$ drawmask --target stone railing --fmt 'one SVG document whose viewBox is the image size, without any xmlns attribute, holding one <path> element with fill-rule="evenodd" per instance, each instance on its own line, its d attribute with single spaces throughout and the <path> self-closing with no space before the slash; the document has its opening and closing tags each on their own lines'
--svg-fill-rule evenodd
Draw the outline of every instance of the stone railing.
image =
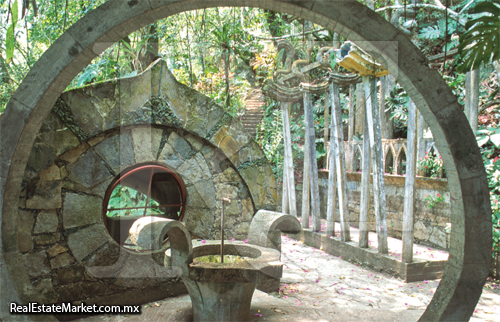
<svg viewBox="0 0 500 322">
<path fill-rule="evenodd" d="M 405 166 L 407 151 L 407 143 L 406 139 L 383 139 L 382 141 L 384 160 L 384 170 L 385 174 L 403 175 L 405 171 Z M 362 170 L 362 153 L 363 141 L 344 141 L 345 148 L 346 170 L 350 172 L 357 172 Z M 424 153 L 433 151 L 436 155 L 440 155 L 435 147 L 433 139 L 424 139 L 425 145 Z M 326 164 L 328 168 L 329 161 L 329 142 L 327 142 L 327 160 Z M 418 156 L 418 160 L 424 156 Z"/>
</svg>

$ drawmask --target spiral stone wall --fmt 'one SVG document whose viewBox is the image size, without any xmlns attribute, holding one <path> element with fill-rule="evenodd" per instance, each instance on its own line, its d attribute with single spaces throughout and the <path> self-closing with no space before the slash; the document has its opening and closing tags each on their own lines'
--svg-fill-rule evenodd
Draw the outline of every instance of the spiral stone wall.
<svg viewBox="0 0 500 322">
<path fill-rule="evenodd" d="M 257 144 L 246 136 L 241 125 L 203 95 L 176 82 L 163 61 L 158 61 L 143 73 L 135 77 L 93 85 L 63 93 L 43 124 L 31 151 L 24 177 L 18 207 L 18 239 L 19 257 L 30 280 L 27 284 L 30 299 L 43 303 L 55 303 L 84 300 L 89 303 L 104 301 L 130 302 L 137 303 L 184 292 L 184 286 L 162 267 L 163 252 L 145 254 L 128 250 L 118 245 L 108 234 L 103 219 L 103 201 L 106 191 L 114 179 L 123 171 L 145 163 L 165 166 L 180 178 L 186 190 L 186 200 L 184 222 L 191 233 L 199 239 L 220 239 L 221 198 L 229 197 L 233 200 L 226 208 L 226 238 L 245 239 L 253 216 L 257 209 L 272 209 L 276 201 L 276 188 L 270 167 Z M 149 296 L 136 296 L 153 289 Z"/>
</svg>

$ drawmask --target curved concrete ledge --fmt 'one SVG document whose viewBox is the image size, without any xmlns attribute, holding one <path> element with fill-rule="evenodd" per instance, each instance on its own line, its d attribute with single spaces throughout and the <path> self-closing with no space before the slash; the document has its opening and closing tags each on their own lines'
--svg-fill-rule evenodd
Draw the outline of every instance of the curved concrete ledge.
<svg viewBox="0 0 500 322">
<path fill-rule="evenodd" d="M 281 251 L 281 232 L 288 233 L 299 233 L 301 230 L 301 225 L 297 218 L 293 216 L 281 213 L 263 210 L 259 210 L 254 216 L 250 225 L 248 236 L 248 242 L 255 245 L 272 248 Z"/>
<path fill-rule="evenodd" d="M 185 225 L 179 221 L 152 216 L 147 216 L 136 220 L 130 229 L 130 240 L 135 244 L 143 248 L 150 249 L 161 249 L 165 234 L 169 237 L 171 248 L 173 254 L 171 262 L 171 266 L 181 268 L 184 276 L 188 274 L 188 268 L 193 260 L 193 249 L 191 240 L 191 236 Z"/>
</svg>

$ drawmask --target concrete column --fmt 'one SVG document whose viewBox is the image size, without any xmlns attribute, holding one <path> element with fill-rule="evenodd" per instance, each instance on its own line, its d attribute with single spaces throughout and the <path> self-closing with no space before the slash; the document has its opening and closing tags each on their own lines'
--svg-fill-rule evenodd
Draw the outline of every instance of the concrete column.
<svg viewBox="0 0 500 322">
<path fill-rule="evenodd" d="M 415 188 L 417 140 L 416 136 L 418 119 L 417 116 L 417 110 L 415 104 L 410 100 L 409 104 L 407 138 L 407 160 L 406 165 L 405 188 L 403 222 L 403 226 L 402 239 L 403 243 L 402 258 L 404 262 L 411 263 L 413 258 L 413 246 L 414 224 L 415 192 Z"/>
<path fill-rule="evenodd" d="M 311 207 L 313 222 L 313 231 L 318 232 L 321 230 L 319 195 L 318 173 L 315 142 L 315 131 L 314 127 L 311 92 L 305 91 L 304 94 L 304 102 L 306 135 L 308 138 L 308 144 L 304 149 L 308 151 L 309 167 L 309 176 L 311 199 Z"/>
<path fill-rule="evenodd" d="M 374 198 L 376 222 L 376 230 L 378 237 L 378 251 L 381 253 L 388 253 L 387 236 L 386 207 L 386 200 L 384 178 L 384 171 L 382 143 L 379 114 L 379 110 L 377 106 L 377 101 L 374 94 L 376 90 L 375 81 L 374 77 L 363 76 L 363 82 L 365 90 L 366 106 L 366 111 L 368 122 L 368 127 L 370 135 L 370 145 L 372 152 L 373 176 Z"/>
<path fill-rule="evenodd" d="M 343 137 L 343 131 L 341 119 L 341 110 L 339 92 L 339 86 L 331 81 L 330 86 L 330 91 L 332 106 L 332 118 L 331 122 L 332 126 L 331 146 L 333 147 L 331 158 L 335 158 L 337 183 L 337 187 L 339 208 L 341 231 L 341 240 L 346 242 L 350 240 L 349 212 L 347 196 L 347 181 L 345 167 L 344 142 Z"/>
</svg>

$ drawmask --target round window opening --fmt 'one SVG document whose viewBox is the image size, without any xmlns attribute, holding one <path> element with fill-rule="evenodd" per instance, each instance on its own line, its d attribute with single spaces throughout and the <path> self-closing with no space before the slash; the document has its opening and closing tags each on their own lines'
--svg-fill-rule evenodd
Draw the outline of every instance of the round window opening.
<svg viewBox="0 0 500 322">
<path fill-rule="evenodd" d="M 185 195 L 184 186 L 178 176 L 168 169 L 162 166 L 156 165 L 143 165 L 121 173 L 111 184 L 106 193 L 103 205 L 103 212 L 104 222 L 111 237 L 118 243 L 125 248 L 137 251 L 149 251 L 131 243 L 129 236 L 129 231 L 131 227 L 136 220 L 145 216 L 155 216 L 182 221 L 184 215 L 185 205 Z M 168 242 L 165 236 L 164 244 Z"/>
</svg>

